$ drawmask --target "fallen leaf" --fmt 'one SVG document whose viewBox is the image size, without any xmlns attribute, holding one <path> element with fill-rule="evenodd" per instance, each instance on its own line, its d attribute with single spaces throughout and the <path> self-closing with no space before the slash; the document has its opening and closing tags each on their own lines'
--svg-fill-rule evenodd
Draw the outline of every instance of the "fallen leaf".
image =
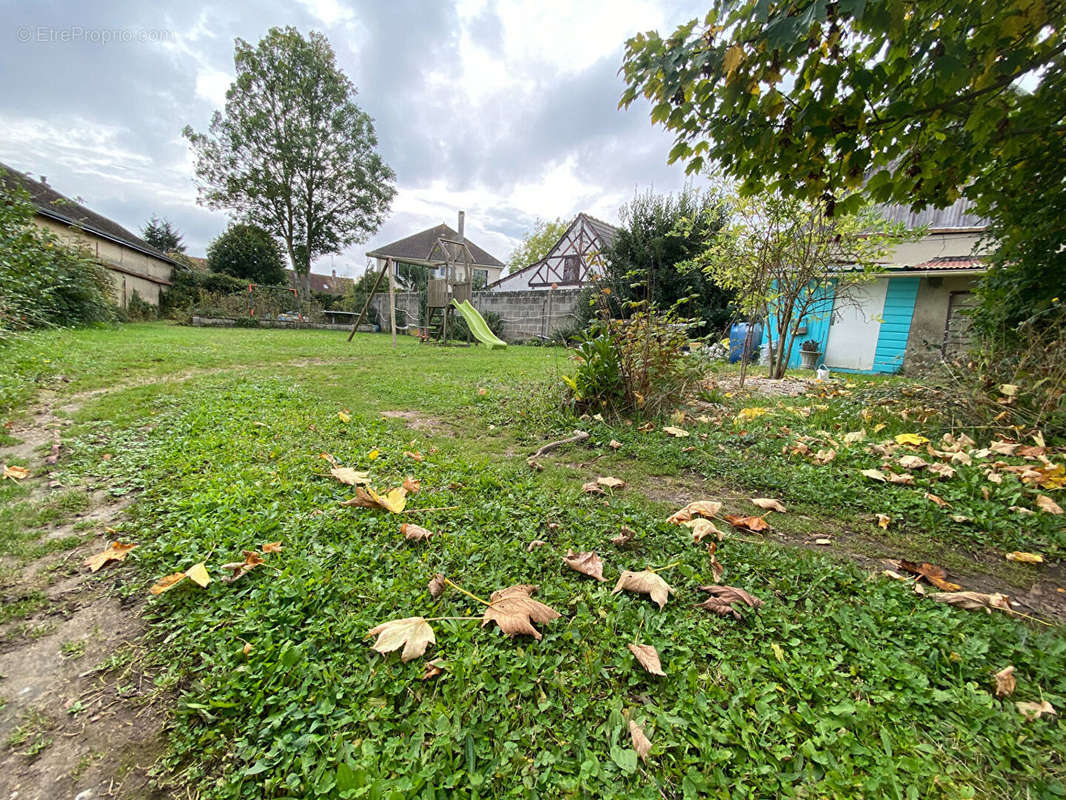
<svg viewBox="0 0 1066 800">
<path fill-rule="evenodd" d="M 103 551 L 88 558 L 82 563 L 90 568 L 91 572 L 96 572 L 106 563 L 110 561 L 116 561 L 120 562 L 124 560 L 129 551 L 139 546 L 135 544 L 126 544 L 116 541 L 110 543 Z"/>
<path fill-rule="evenodd" d="M 665 676 L 661 666 L 660 658 L 655 647 L 648 645 L 634 643 L 630 643 L 626 646 L 633 654 L 640 664 L 648 673 L 659 676 Z"/>
<path fill-rule="evenodd" d="M 1009 507 L 1008 510 L 1017 513 L 1024 515 L 1033 515 L 1036 513 L 1032 510 L 1021 506 L 1014 505 Z"/>
<path fill-rule="evenodd" d="M 634 720 L 630 719 L 628 725 L 632 743 L 634 748 L 640 758 L 646 762 L 648 754 L 651 748 L 651 743 L 644 733 L 643 729 Z"/>
<path fill-rule="evenodd" d="M 277 542 L 272 542 L 264 543 L 261 548 L 262 552 L 266 554 L 279 552 L 283 549 L 281 541 Z"/>
<path fill-rule="evenodd" d="M 446 586 L 445 577 L 442 573 L 436 573 L 431 579 L 428 585 L 428 590 L 432 598 L 436 599 L 442 594 Z"/>
<path fill-rule="evenodd" d="M 404 451 L 403 455 L 417 462 L 423 462 L 425 457 L 418 451 Z"/>
<path fill-rule="evenodd" d="M 429 540 L 435 535 L 434 532 L 413 523 L 405 523 L 400 525 L 400 531 L 408 541 L 416 541 Z"/>
<path fill-rule="evenodd" d="M 756 516 L 730 515 L 725 515 L 724 519 L 735 527 L 748 530 L 752 532 L 760 532 L 771 528 L 770 524 L 762 517 Z"/>
<path fill-rule="evenodd" d="M 892 521 L 892 517 L 886 514 L 880 513 L 876 515 L 878 527 L 882 528 L 887 530 Z"/>
<path fill-rule="evenodd" d="M 951 478 L 956 474 L 956 470 L 947 464 L 936 463 L 929 466 L 929 471 L 942 478 Z"/>
<path fill-rule="evenodd" d="M 754 505 L 764 510 L 775 511 L 781 513 L 786 513 L 786 509 L 778 500 L 769 498 L 752 498 L 751 501 Z"/>
<path fill-rule="evenodd" d="M 717 541 L 707 544 L 707 550 L 713 579 L 716 583 L 721 581 L 725 571 L 725 568 L 717 558 L 716 555 L 718 545 Z"/>
<path fill-rule="evenodd" d="M 929 442 L 929 439 L 921 435 L 910 433 L 904 433 L 894 437 L 896 443 L 901 445 L 918 446 Z"/>
<path fill-rule="evenodd" d="M 1 478 L 4 479 L 8 479 L 17 482 L 30 476 L 30 472 L 27 468 L 19 466 L 13 466 L 4 465 Z"/>
<path fill-rule="evenodd" d="M 537 590 L 536 586 L 520 584 L 493 592 L 490 598 L 490 605 L 484 612 L 482 627 L 492 621 L 496 622 L 502 632 L 508 635 L 529 634 L 539 641 L 543 636 L 531 623 L 545 623 L 561 616 L 558 612 L 544 604 L 532 599 L 530 595 Z"/>
<path fill-rule="evenodd" d="M 221 569 L 226 570 L 231 570 L 232 574 L 222 580 L 225 582 L 232 582 L 246 574 L 256 567 L 264 562 L 262 558 L 258 552 L 254 550 L 243 550 L 244 561 L 240 562 L 227 563 L 222 565 Z"/>
<path fill-rule="evenodd" d="M 724 534 L 709 520 L 702 518 L 696 518 L 682 524 L 691 529 L 694 543 L 699 543 L 708 536 L 713 535 L 720 541 L 724 538 Z"/>
<path fill-rule="evenodd" d="M 777 643 L 771 643 L 771 648 L 778 662 L 784 662 L 785 658 L 783 648 Z"/>
<path fill-rule="evenodd" d="M 682 438 L 689 437 L 690 433 L 686 430 L 673 426 L 663 426 L 662 431 L 676 438 Z"/>
<path fill-rule="evenodd" d="M 1027 721 L 1034 721 L 1045 715 L 1055 716 L 1057 713 L 1055 709 L 1047 700 L 1038 703 L 1034 702 L 1022 701 L 1016 702 L 1016 709 L 1023 715 Z"/>
<path fill-rule="evenodd" d="M 1040 477 L 1037 482 L 1040 487 L 1049 490 L 1053 490 L 1066 488 L 1066 466 L 1061 464 L 1038 470 Z"/>
<path fill-rule="evenodd" d="M 346 423 L 350 422 L 351 418 L 350 413 L 342 410 L 338 412 L 338 417 L 341 422 Z"/>
<path fill-rule="evenodd" d="M 1008 560 L 1022 563 L 1037 564 L 1044 562 L 1044 558 L 1041 554 L 1019 551 L 1014 551 L 1006 554 L 1005 557 Z"/>
<path fill-rule="evenodd" d="M 602 575 L 603 565 L 597 554 L 593 551 L 575 553 L 573 550 L 568 550 L 567 554 L 563 559 L 564 563 L 573 570 L 602 582 L 606 580 Z"/>
<path fill-rule="evenodd" d="M 818 538 L 814 540 L 814 544 L 821 546 L 829 546 L 832 544 L 832 540 L 828 538 Z"/>
<path fill-rule="evenodd" d="M 887 476 L 879 470 L 875 469 L 865 469 L 860 472 L 865 477 L 881 482 L 887 482 Z"/>
<path fill-rule="evenodd" d="M 1049 497 L 1045 495 L 1038 495 L 1036 499 L 1036 505 L 1040 510 L 1053 515 L 1060 515 L 1064 513 L 1062 508 L 1053 500 Z"/>
<path fill-rule="evenodd" d="M 624 590 L 639 593 L 647 594 L 661 609 L 666 605 L 669 595 L 675 591 L 656 573 L 648 569 L 638 572 L 626 570 L 622 572 L 611 594 L 616 594 Z"/>
<path fill-rule="evenodd" d="M 443 673 L 446 662 L 442 659 L 437 659 L 426 662 L 424 666 L 424 671 L 419 680 L 425 681 L 436 677 Z"/>
<path fill-rule="evenodd" d="M 732 616 L 738 620 L 742 618 L 740 612 L 735 605 L 745 605 L 757 609 L 763 605 L 763 601 L 741 589 L 734 587 L 718 585 L 699 586 L 700 590 L 708 593 L 712 596 L 696 606 L 722 616 Z"/>
<path fill-rule="evenodd" d="M 768 408 L 762 407 L 748 407 L 740 410 L 735 419 L 738 422 L 750 421 L 767 413 Z"/>
<path fill-rule="evenodd" d="M 994 453 L 1011 456 L 1019 446 L 1019 443 L 1000 440 L 991 443 L 989 446 L 989 450 Z"/>
<path fill-rule="evenodd" d="M 401 513 L 406 505 L 406 498 L 407 490 L 401 486 L 390 490 L 384 495 L 380 495 L 368 486 L 365 490 L 361 487 L 357 487 L 355 497 L 341 503 L 342 506 L 348 506 L 378 508 L 395 513 Z"/>
<path fill-rule="evenodd" d="M 898 460 L 898 464 L 905 469 L 912 470 L 924 468 L 928 466 L 928 462 L 916 455 L 904 455 Z"/>
<path fill-rule="evenodd" d="M 204 588 L 211 580 L 207 571 L 205 564 L 202 562 L 195 565 L 185 572 L 180 572 L 174 573 L 163 578 L 150 589 L 151 594 L 157 595 L 167 591 L 187 578 Z"/>
<path fill-rule="evenodd" d="M 431 627 L 423 617 L 413 617 L 388 621 L 368 630 L 367 636 L 378 636 L 372 647 L 375 651 L 384 654 L 390 653 L 402 647 L 401 660 L 405 662 L 424 655 L 428 645 L 435 642 L 435 635 Z"/>
<path fill-rule="evenodd" d="M 950 504 L 938 496 L 929 492 L 925 492 L 924 497 L 934 503 L 938 506 L 942 508 L 949 508 Z"/>
<path fill-rule="evenodd" d="M 995 608 L 1011 614 L 1013 610 L 1010 605 L 1008 596 L 1000 593 L 987 594 L 969 591 L 960 591 L 948 593 L 935 593 L 928 595 L 932 600 L 958 606 L 968 610 L 985 610 L 988 614 Z"/>
<path fill-rule="evenodd" d="M 624 525 L 620 529 L 620 533 L 610 539 L 610 542 L 616 546 L 621 547 L 625 546 L 632 542 L 636 532 Z"/>
<path fill-rule="evenodd" d="M 655 427 L 654 423 L 650 421 L 641 425 L 636 429 L 640 432 L 651 432 Z"/>
<path fill-rule="evenodd" d="M 420 481 L 408 475 L 403 481 L 402 486 L 408 494 L 417 494 L 420 490 Z"/>
<path fill-rule="evenodd" d="M 914 485 L 914 479 L 912 475 L 908 473 L 899 474 L 889 471 L 887 474 L 888 483 L 904 485 Z"/>
<path fill-rule="evenodd" d="M 340 482 L 344 484 L 353 486 L 364 485 L 368 485 L 370 481 L 370 473 L 358 471 L 349 467 L 335 467 L 331 469 L 330 474 Z"/>
<path fill-rule="evenodd" d="M 698 516 L 709 518 L 715 517 L 720 511 L 722 507 L 722 503 L 713 501 L 702 500 L 692 502 L 669 517 L 667 521 L 673 524 L 682 524 L 689 521 Z"/>
<path fill-rule="evenodd" d="M 866 440 L 866 432 L 863 428 L 859 430 L 845 433 L 843 437 L 843 441 L 848 444 L 860 442 Z"/>
<path fill-rule="evenodd" d="M 829 449 L 825 450 L 819 449 L 813 458 L 814 462 L 820 465 L 824 465 L 829 463 L 835 459 L 837 455 L 835 449 Z"/>
<path fill-rule="evenodd" d="M 1019 388 L 1017 385 L 1005 383 L 1000 385 L 999 388 L 1000 393 L 1007 397 L 1013 397 L 1017 395 Z"/>
<path fill-rule="evenodd" d="M 626 486 L 626 481 L 610 476 L 605 477 L 598 477 L 595 482 L 606 489 L 620 489 Z"/>
<path fill-rule="evenodd" d="M 993 675 L 996 683 L 996 696 L 1001 698 L 1011 695 L 1015 689 L 1016 685 L 1016 681 L 1013 673 L 1015 669 L 1013 665 L 1009 665 Z"/>
<path fill-rule="evenodd" d="M 616 440 L 612 439 L 608 445 L 611 449 L 617 450 L 622 447 L 622 443 Z"/>
<path fill-rule="evenodd" d="M 527 552 L 532 552 L 534 549 L 545 545 L 547 543 L 543 540 L 535 539 L 530 542 L 527 546 Z"/>
<path fill-rule="evenodd" d="M 243 647 L 242 650 L 243 655 L 247 656 L 253 651 L 253 647 L 250 643 L 246 642 Z"/>
<path fill-rule="evenodd" d="M 920 564 L 901 559 L 898 563 L 901 569 L 916 575 L 945 592 L 955 592 L 962 587 L 946 580 L 946 571 L 941 567 L 925 562 Z"/>
<path fill-rule="evenodd" d="M 582 493 L 605 495 L 607 494 L 606 490 L 596 481 L 589 481 L 582 485 Z"/>
</svg>

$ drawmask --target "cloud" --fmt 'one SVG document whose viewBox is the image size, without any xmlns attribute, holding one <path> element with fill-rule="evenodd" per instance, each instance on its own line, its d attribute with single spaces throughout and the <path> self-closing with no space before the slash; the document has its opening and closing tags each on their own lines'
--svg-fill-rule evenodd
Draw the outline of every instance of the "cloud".
<svg viewBox="0 0 1066 800">
<path fill-rule="evenodd" d="M 701 12 L 702 3 L 641 0 L 545 0 L 536 4 L 514 0 L 359 0 L 252 1 L 239 7 L 173 0 L 150 4 L 121 0 L 96 8 L 69 0 L 54 3 L 9 5 L 5 10 L 7 40 L 0 49 L 0 88 L 6 101 L 0 116 L 0 161 L 33 174 L 48 174 L 50 184 L 135 231 L 152 215 L 166 216 L 182 230 L 191 253 L 200 254 L 227 223 L 227 215 L 197 206 L 192 160 L 179 130 L 186 124 L 203 131 L 232 81 L 234 38 L 257 42 L 273 24 L 322 31 L 331 40 L 341 66 L 360 90 L 356 101 L 374 117 L 381 153 L 398 174 L 398 195 L 390 218 L 367 244 L 319 263 L 348 275 L 363 271 L 365 250 L 443 221 L 454 225 L 457 209 L 466 209 L 468 235 L 503 260 L 537 217 L 569 217 L 581 210 L 613 219 L 619 204 L 649 185 L 672 191 L 684 181 L 680 169 L 664 164 L 671 138 L 648 122 L 647 108 L 616 109 L 622 86 L 618 73 L 624 39 L 641 29 L 671 27 Z M 55 38 L 76 27 L 85 32 L 110 30 L 125 35 L 109 42 Z M 31 42 L 15 38 L 32 30 Z"/>
</svg>

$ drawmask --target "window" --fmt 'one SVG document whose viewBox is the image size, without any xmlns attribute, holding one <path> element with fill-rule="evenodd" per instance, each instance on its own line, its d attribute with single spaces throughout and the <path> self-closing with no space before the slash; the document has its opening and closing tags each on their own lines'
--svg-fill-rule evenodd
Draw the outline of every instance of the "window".
<svg viewBox="0 0 1066 800">
<path fill-rule="evenodd" d="M 578 283 L 580 279 L 580 257 L 576 255 L 566 255 L 564 258 L 563 273 L 563 283 Z"/>
</svg>

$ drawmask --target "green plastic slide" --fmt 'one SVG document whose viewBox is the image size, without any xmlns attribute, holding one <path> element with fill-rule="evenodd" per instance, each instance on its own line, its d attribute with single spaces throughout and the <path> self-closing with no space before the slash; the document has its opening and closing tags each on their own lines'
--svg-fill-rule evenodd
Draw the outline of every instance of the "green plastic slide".
<svg viewBox="0 0 1066 800">
<path fill-rule="evenodd" d="M 471 332 L 476 339 L 484 344 L 490 349 L 502 349 L 507 347 L 506 343 L 494 335 L 483 318 L 468 300 L 460 303 L 453 299 L 452 304 L 465 320 Z"/>
</svg>

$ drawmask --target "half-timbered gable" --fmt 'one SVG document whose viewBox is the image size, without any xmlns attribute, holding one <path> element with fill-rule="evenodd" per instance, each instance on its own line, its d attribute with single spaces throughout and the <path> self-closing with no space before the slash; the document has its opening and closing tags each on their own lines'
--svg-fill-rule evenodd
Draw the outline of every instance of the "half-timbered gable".
<svg viewBox="0 0 1066 800">
<path fill-rule="evenodd" d="M 582 286 L 594 276 L 604 271 L 603 251 L 613 240 L 618 230 L 613 226 L 581 212 L 574 220 L 544 258 L 491 284 L 487 288 L 493 291 L 544 290 L 552 287 L 561 288 L 573 288 Z"/>
</svg>

